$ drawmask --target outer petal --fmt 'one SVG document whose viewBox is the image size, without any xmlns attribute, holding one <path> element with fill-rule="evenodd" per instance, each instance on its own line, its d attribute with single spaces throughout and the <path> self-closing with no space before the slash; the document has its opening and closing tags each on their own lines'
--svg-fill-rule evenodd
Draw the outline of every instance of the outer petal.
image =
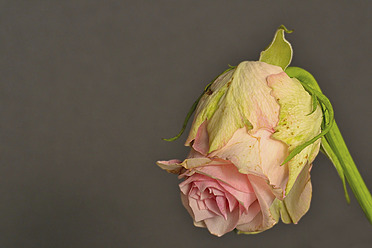
<svg viewBox="0 0 372 248">
<path fill-rule="evenodd" d="M 260 153 L 262 170 L 269 180 L 270 184 L 274 186 L 275 189 L 281 189 L 281 194 L 280 198 L 284 197 L 286 186 L 288 179 L 288 168 L 287 164 L 281 165 L 288 154 L 288 146 L 282 142 L 271 138 L 272 134 L 266 131 L 259 132 L 258 130 L 257 134 L 260 138 Z"/>
<path fill-rule="evenodd" d="M 251 204 L 248 210 L 249 211 L 242 212 L 239 220 L 238 225 L 246 224 L 251 222 L 260 212 L 261 211 L 260 206 L 258 200 L 257 200 Z"/>
<path fill-rule="evenodd" d="M 282 220 L 285 223 L 297 223 L 304 214 L 309 210 L 310 206 L 311 199 L 312 193 L 312 188 L 310 178 L 310 171 L 311 165 L 308 163 L 303 169 L 300 174 L 292 189 L 283 201 L 276 199 L 274 203 L 271 208 L 271 212 L 277 219 L 280 215 Z"/>
<path fill-rule="evenodd" d="M 209 134 L 209 153 L 224 146 L 233 135 L 236 130 L 245 126 L 255 131 L 261 128 L 273 129 L 278 122 L 279 106 L 275 99 L 270 94 L 271 90 L 267 85 L 266 79 L 269 75 L 283 72 L 280 67 L 267 64 L 263 62 L 250 62 L 246 61 L 239 64 L 237 68 L 233 71 L 228 72 L 223 75 L 212 85 L 211 90 L 206 96 L 201 99 L 189 136 L 186 142 L 187 146 L 195 137 L 199 126 L 206 120 L 208 120 L 207 130 Z"/>
<path fill-rule="evenodd" d="M 217 157 L 231 161 L 238 169 L 240 173 L 248 174 L 249 173 L 254 174 L 260 176 L 264 176 L 261 166 L 259 139 L 258 137 L 255 137 L 247 133 L 246 128 L 241 128 L 236 131 L 232 137 L 225 146 L 220 149 L 215 151 L 210 154 L 211 157 Z"/>
<path fill-rule="evenodd" d="M 237 169 L 234 165 L 230 163 L 231 164 L 224 164 L 223 166 L 213 165 L 209 166 L 205 166 L 198 168 L 195 169 L 196 172 L 207 176 L 225 183 L 229 185 L 235 189 L 245 193 L 254 193 L 254 191 L 246 175 L 244 174 L 239 173 Z"/>
<path fill-rule="evenodd" d="M 167 171 L 174 174 L 179 174 L 183 168 L 188 170 L 203 166 L 210 165 L 215 165 L 230 164 L 230 162 L 225 160 L 219 159 L 213 159 L 202 156 L 199 155 L 198 152 L 193 151 L 189 154 L 192 155 L 190 158 L 186 159 L 182 162 L 181 161 L 176 159 L 167 161 L 158 161 L 156 162 L 158 166 Z M 189 171 L 191 172 L 187 172 L 188 174 L 193 173 L 193 171 Z"/>
<path fill-rule="evenodd" d="M 236 209 L 232 212 L 227 212 L 227 218 L 225 219 L 224 217 L 218 216 L 212 217 L 214 218 L 205 219 L 204 222 L 209 231 L 213 234 L 219 237 L 233 230 L 236 226 L 239 220 L 239 211 L 240 210 Z"/>
<path fill-rule="evenodd" d="M 269 86 L 273 89 L 272 94 L 280 104 L 280 109 L 279 122 L 272 137 L 286 143 L 289 147 L 289 151 L 290 151 L 299 145 L 319 134 L 321 130 L 322 114 L 320 107 L 318 107 L 311 115 L 312 109 L 312 103 L 311 96 L 307 93 L 298 80 L 290 78 L 286 73 L 283 72 L 278 74 L 269 76 L 267 80 Z M 293 159 L 289 163 L 289 176 L 286 193 L 288 193 L 302 169 L 308 161 L 308 158 L 314 156 L 311 152 L 317 154 L 318 150 L 314 149 L 314 145 L 306 148 Z"/>
<path fill-rule="evenodd" d="M 260 232 L 266 230 L 270 228 L 278 222 L 272 215 L 270 211 L 270 207 L 274 201 L 275 197 L 272 192 L 270 186 L 262 178 L 252 175 L 248 175 L 248 176 L 257 196 L 261 210 L 251 222 L 237 226 L 237 229 L 241 232 L 245 233 Z"/>
<path fill-rule="evenodd" d="M 205 155 L 208 153 L 209 149 L 209 138 L 207 130 L 207 121 L 204 121 L 200 127 L 199 127 L 193 144 L 192 147 L 201 154 Z"/>
<path fill-rule="evenodd" d="M 157 161 L 156 164 L 161 168 L 164 170 L 165 170 L 170 173 L 177 174 L 179 173 L 182 167 L 181 162 L 182 164 L 182 161 L 175 159 L 167 161 Z"/>
<path fill-rule="evenodd" d="M 211 119 L 214 113 L 218 107 L 221 99 L 226 92 L 228 88 L 228 83 L 231 79 L 232 75 L 235 70 L 231 70 L 221 75 L 215 80 L 211 86 L 209 91 L 204 94 L 200 100 L 196 109 L 195 116 L 189 135 L 185 143 L 186 147 L 190 145 L 191 141 L 195 139 L 200 126 L 207 120 Z"/>
<path fill-rule="evenodd" d="M 190 215 L 190 217 L 191 215 L 194 221 L 194 225 L 198 227 L 206 227 L 204 223 L 204 221 L 195 221 L 195 216 L 189 204 L 189 200 L 188 196 L 184 195 L 181 191 L 181 200 L 183 205 L 186 209 Z"/>
<path fill-rule="evenodd" d="M 285 188 L 288 178 L 288 170 L 287 165 L 280 166 L 287 155 L 287 145 L 280 141 L 271 138 L 272 133 L 265 129 L 260 129 L 254 134 L 250 134 L 246 132 L 246 128 L 241 128 L 236 131 L 233 136 L 224 147 L 211 153 L 210 156 L 214 156 L 231 161 L 238 169 L 240 173 L 257 175 L 269 180 L 270 184 L 276 189 L 281 189 L 275 192 L 279 198 L 283 198 Z"/>
</svg>

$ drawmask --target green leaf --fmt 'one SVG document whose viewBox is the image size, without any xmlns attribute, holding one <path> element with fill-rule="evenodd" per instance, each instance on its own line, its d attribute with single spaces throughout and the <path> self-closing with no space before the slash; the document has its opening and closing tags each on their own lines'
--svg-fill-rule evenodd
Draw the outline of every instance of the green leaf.
<svg viewBox="0 0 372 248">
<path fill-rule="evenodd" d="M 261 52 L 260 56 L 259 61 L 268 63 L 269 64 L 280 66 L 284 71 L 291 62 L 293 52 L 291 44 L 285 39 L 284 35 L 285 31 L 287 33 L 292 33 L 293 31 L 292 30 L 288 30 L 284 25 L 281 25 L 276 32 L 276 33 L 273 40 L 270 44 L 265 50 Z"/>
<path fill-rule="evenodd" d="M 372 224 L 372 197 L 352 158 L 335 121 L 334 123 L 329 131 L 322 139 L 322 149 L 330 159 L 334 165 L 343 182 L 346 200 L 349 201 L 349 199 L 345 183 L 345 177 L 357 200 L 371 224 Z M 297 67 L 290 67 L 285 71 L 290 77 L 294 77 L 303 83 L 320 92 L 321 92 L 320 88 L 313 76 L 305 70 Z M 321 104 L 324 116 L 324 123 L 331 122 L 330 113 L 326 111 L 324 104 Z"/>
</svg>

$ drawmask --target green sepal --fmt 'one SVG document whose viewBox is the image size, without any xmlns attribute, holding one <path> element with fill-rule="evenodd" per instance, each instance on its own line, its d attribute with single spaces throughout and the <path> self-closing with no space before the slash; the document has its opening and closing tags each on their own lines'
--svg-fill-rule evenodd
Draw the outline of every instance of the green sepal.
<svg viewBox="0 0 372 248">
<path fill-rule="evenodd" d="M 260 56 L 259 61 L 268 63 L 269 64 L 275 65 L 279 66 L 284 70 L 288 67 L 291 62 L 293 53 L 292 47 L 290 43 L 285 39 L 285 37 L 284 33 L 292 33 L 293 31 L 294 30 L 289 30 L 283 25 L 281 25 L 276 32 L 276 33 L 273 40 L 270 44 L 265 50 L 261 52 Z"/>
<path fill-rule="evenodd" d="M 175 136 L 171 138 L 165 139 L 167 138 L 163 138 L 164 141 L 173 141 L 178 139 L 184 132 L 187 126 L 187 124 L 192 115 L 195 111 L 199 102 L 202 97 L 208 90 L 216 79 L 223 74 L 231 70 L 236 68 L 236 66 L 227 65 L 229 66 L 229 68 L 219 75 L 211 82 L 205 87 L 203 92 L 197 99 L 193 104 L 190 109 L 187 115 L 184 120 L 183 125 L 179 133 Z"/>
<path fill-rule="evenodd" d="M 328 133 L 323 136 L 321 141 L 322 149 L 334 165 L 342 181 L 345 192 L 346 201 L 350 201 L 347 191 L 345 181 L 345 177 L 357 200 L 364 212 L 368 220 L 372 225 L 372 197 L 352 158 L 335 120 Z M 291 77 L 295 77 L 301 82 L 320 92 L 321 92 L 320 88 L 313 76 L 304 69 L 296 67 L 290 67 L 286 69 L 286 73 Z M 324 116 L 323 123 L 331 122 L 330 113 L 326 111 L 324 104 L 320 104 L 322 108 Z M 322 126 L 324 129 L 324 124 Z"/>
<path fill-rule="evenodd" d="M 316 111 L 318 105 L 318 101 L 316 95 L 314 94 L 311 95 L 312 99 L 312 111 L 308 114 L 306 115 L 310 115 Z"/>
<path fill-rule="evenodd" d="M 205 91 L 203 91 L 203 92 L 193 104 L 190 109 L 187 115 L 184 120 L 183 125 L 179 133 L 175 136 L 171 138 L 165 139 L 167 138 L 163 138 L 163 140 L 168 141 L 172 141 L 176 140 L 182 135 L 186 128 L 188 122 L 190 118 L 196 109 L 197 106 L 202 96 L 204 95 Z"/>
</svg>

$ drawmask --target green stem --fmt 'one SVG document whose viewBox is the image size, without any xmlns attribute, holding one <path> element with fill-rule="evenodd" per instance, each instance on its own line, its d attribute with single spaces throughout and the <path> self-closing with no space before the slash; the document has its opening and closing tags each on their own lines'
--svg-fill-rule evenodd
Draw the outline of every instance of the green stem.
<svg viewBox="0 0 372 248">
<path fill-rule="evenodd" d="M 339 129 L 335 122 L 332 129 L 325 135 L 326 139 L 340 162 L 347 180 L 353 192 L 364 212 L 366 216 L 372 225 L 372 197 L 350 154 L 348 149 L 343 138 Z"/>
</svg>

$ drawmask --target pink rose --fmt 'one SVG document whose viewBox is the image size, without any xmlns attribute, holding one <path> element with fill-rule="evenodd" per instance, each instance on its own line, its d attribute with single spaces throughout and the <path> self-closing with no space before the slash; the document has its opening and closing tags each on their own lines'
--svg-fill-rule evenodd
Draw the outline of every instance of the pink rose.
<svg viewBox="0 0 372 248">
<path fill-rule="evenodd" d="M 234 229 L 241 233 L 256 233 L 269 229 L 281 219 L 285 223 L 296 223 L 309 209 L 311 197 L 310 167 L 319 149 L 319 140 L 305 148 L 288 162 L 282 165 L 285 159 L 292 150 L 319 133 L 322 119 L 320 107 L 312 112 L 312 99 L 299 82 L 288 77 L 280 67 L 260 62 L 242 62 L 236 68 L 221 75 L 212 85 L 199 102 L 188 138 L 185 145 L 191 146 L 191 151 L 187 159 L 182 162 L 178 160 L 156 162 L 160 167 L 185 179 L 180 185 L 182 202 L 193 218 L 195 226 L 206 227 L 214 235 L 220 236 Z"/>
<path fill-rule="evenodd" d="M 202 227 L 207 227 L 210 232 L 216 236 L 220 236 L 237 228 L 238 230 L 247 232 L 261 230 L 270 227 L 276 223 L 268 215 L 269 209 L 275 197 L 266 181 L 258 176 L 239 173 L 236 167 L 230 163 L 223 163 L 219 165 L 204 166 L 192 172 L 193 174 L 180 184 L 182 203 L 194 219 L 194 225 Z"/>
</svg>

